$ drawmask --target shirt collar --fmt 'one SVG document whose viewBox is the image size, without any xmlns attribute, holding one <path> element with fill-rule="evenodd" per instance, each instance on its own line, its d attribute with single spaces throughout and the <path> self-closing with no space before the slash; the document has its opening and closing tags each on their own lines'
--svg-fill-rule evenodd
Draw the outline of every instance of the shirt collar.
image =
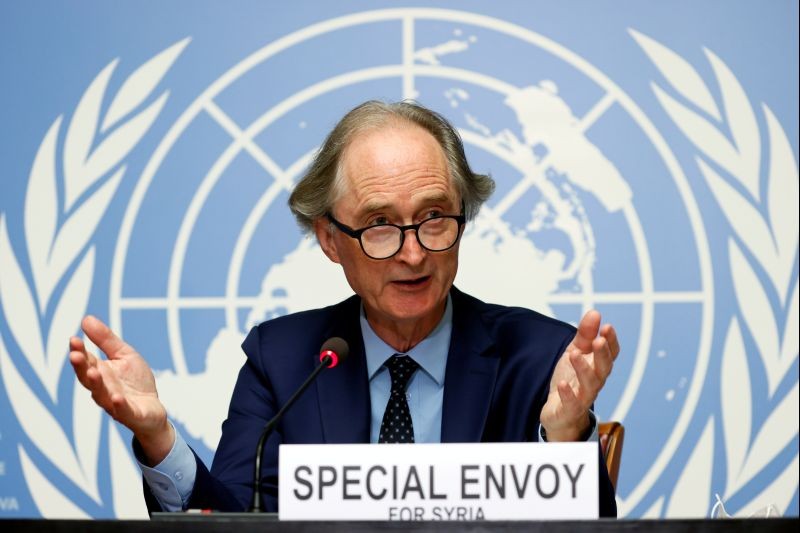
<svg viewBox="0 0 800 533">
<path fill-rule="evenodd" d="M 407 352 L 438 385 L 442 385 L 444 381 L 447 357 L 449 348 L 452 326 L 452 304 L 450 295 L 448 294 L 445 311 L 440 321 L 431 333 L 417 345 Z M 368 374 L 370 382 L 382 367 L 383 363 L 397 351 L 383 341 L 373 330 L 367 321 L 364 307 L 362 302 L 360 316 L 360 321 L 366 356 Z"/>
</svg>

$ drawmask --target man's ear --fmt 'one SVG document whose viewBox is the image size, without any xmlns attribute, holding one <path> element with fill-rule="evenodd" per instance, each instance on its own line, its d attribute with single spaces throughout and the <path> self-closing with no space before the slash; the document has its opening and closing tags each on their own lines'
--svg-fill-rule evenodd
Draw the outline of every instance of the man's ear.
<svg viewBox="0 0 800 533">
<path fill-rule="evenodd" d="M 314 230 L 318 241 L 323 251 L 328 258 L 335 263 L 340 263 L 340 261 L 333 234 L 332 225 L 327 219 L 320 217 L 314 221 Z"/>
</svg>

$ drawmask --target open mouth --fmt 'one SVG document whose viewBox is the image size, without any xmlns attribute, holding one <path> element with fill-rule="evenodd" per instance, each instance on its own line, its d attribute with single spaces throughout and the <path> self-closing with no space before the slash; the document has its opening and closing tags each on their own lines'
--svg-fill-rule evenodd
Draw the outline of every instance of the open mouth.
<svg viewBox="0 0 800 533">
<path fill-rule="evenodd" d="M 403 286 L 410 287 L 420 286 L 429 280 L 432 276 L 425 276 L 406 280 L 398 280 L 393 283 L 395 283 Z"/>
</svg>

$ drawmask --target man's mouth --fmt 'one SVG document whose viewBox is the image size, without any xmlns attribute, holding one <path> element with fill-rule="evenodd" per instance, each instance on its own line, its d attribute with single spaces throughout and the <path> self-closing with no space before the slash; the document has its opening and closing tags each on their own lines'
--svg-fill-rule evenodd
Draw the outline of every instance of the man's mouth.
<svg viewBox="0 0 800 533">
<path fill-rule="evenodd" d="M 401 280 L 397 280 L 393 283 L 408 287 L 413 287 L 421 285 L 428 281 L 432 276 L 424 276 L 416 278 Z"/>
</svg>

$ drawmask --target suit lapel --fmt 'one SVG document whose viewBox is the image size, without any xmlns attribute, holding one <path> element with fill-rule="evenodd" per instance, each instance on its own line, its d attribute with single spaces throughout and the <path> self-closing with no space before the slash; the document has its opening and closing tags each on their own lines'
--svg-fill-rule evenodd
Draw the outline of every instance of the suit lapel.
<svg viewBox="0 0 800 533">
<path fill-rule="evenodd" d="M 370 401 L 365 352 L 359 323 L 360 299 L 355 296 L 332 308 L 332 324 L 326 335 L 326 339 L 337 336 L 347 340 L 350 350 L 349 357 L 335 368 L 324 370 L 316 382 L 323 433 L 324 443 L 369 443 L 370 427 Z"/>
<path fill-rule="evenodd" d="M 453 325 L 445 375 L 441 442 L 480 442 L 488 414 L 499 365 L 499 357 L 491 351 L 493 340 L 480 316 L 477 300 L 465 295 L 454 287 L 451 292 L 453 307 Z"/>
</svg>

